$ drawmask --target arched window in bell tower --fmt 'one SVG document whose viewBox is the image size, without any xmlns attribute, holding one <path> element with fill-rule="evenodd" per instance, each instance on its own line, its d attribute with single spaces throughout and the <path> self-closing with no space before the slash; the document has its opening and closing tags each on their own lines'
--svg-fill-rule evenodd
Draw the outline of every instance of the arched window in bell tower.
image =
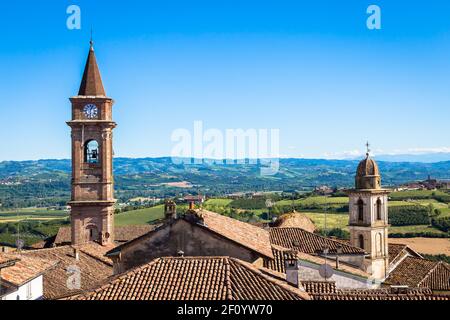
<svg viewBox="0 0 450 320">
<path fill-rule="evenodd" d="M 357 203 L 358 213 L 358 221 L 363 221 L 364 219 L 364 203 L 362 199 L 359 199 Z"/>
<path fill-rule="evenodd" d="M 378 198 L 376 202 L 376 208 L 377 220 L 382 220 L 382 202 L 380 198 Z"/>
<path fill-rule="evenodd" d="M 86 163 L 93 164 L 97 164 L 99 161 L 99 145 L 97 141 L 95 140 L 90 140 L 85 143 L 84 152 L 84 162 Z"/>
<path fill-rule="evenodd" d="M 358 237 L 359 248 L 360 247 L 362 249 L 364 249 L 364 237 L 361 233 Z"/>
</svg>

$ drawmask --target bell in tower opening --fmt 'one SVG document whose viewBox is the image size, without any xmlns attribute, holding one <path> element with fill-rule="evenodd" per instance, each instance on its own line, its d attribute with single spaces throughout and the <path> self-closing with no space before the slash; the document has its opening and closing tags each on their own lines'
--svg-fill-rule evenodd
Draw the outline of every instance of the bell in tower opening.
<svg viewBox="0 0 450 320">
<path fill-rule="evenodd" d="M 113 157 L 112 132 L 116 125 L 112 118 L 112 108 L 114 101 L 106 95 L 97 63 L 92 41 L 78 95 L 70 98 L 72 105 L 72 120 L 66 123 L 71 127 L 72 151 L 72 191 L 71 200 L 68 204 L 71 208 L 71 237 L 73 245 L 95 242 L 105 245 L 113 243 L 114 239 L 114 207 L 116 202 L 114 195 L 112 161 Z"/>
<path fill-rule="evenodd" d="M 99 146 L 98 142 L 94 140 L 91 140 L 86 143 L 85 148 L 85 155 L 84 159 L 85 163 L 93 164 L 97 164 L 99 161 Z"/>
</svg>

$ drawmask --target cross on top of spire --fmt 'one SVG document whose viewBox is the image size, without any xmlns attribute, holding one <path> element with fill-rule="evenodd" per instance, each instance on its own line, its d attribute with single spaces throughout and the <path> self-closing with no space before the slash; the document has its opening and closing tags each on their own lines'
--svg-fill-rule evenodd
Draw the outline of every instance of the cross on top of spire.
<svg viewBox="0 0 450 320">
<path fill-rule="evenodd" d="M 90 45 L 90 49 L 93 50 L 94 41 L 93 40 L 93 29 L 91 26 L 91 30 Z"/>
<path fill-rule="evenodd" d="M 367 140 L 366 146 L 367 150 L 366 148 L 366 156 L 369 157 L 371 149 L 370 151 L 370 145 L 368 141 Z"/>
</svg>

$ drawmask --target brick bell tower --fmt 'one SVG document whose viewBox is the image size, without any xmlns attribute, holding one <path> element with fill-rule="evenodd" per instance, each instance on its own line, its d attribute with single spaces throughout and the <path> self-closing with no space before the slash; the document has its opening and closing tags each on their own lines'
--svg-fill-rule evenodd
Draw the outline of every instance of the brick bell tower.
<svg viewBox="0 0 450 320">
<path fill-rule="evenodd" d="M 350 239 L 351 245 L 362 248 L 369 254 L 365 264 L 367 272 L 371 274 L 374 279 L 379 280 L 384 280 L 388 275 L 389 268 L 388 253 L 388 195 L 390 191 L 381 187 L 381 175 L 377 163 L 370 156 L 369 144 L 367 142 L 367 151 L 366 158 L 359 163 L 355 179 L 355 189 L 348 190 L 349 200 L 349 223 Z"/>
<path fill-rule="evenodd" d="M 114 101 L 106 95 L 102 82 L 93 47 L 92 40 L 80 88 L 77 96 L 70 98 L 72 105 L 72 120 L 66 123 L 71 127 L 72 151 L 72 191 L 71 200 L 68 204 L 71 208 L 71 230 L 72 244 L 76 245 L 92 242 L 96 242 L 102 245 L 112 244 L 114 240 L 114 206 L 116 202 L 114 196 L 112 162 L 113 157 L 112 138 L 112 132 L 116 125 L 112 118 L 112 108 Z"/>
</svg>

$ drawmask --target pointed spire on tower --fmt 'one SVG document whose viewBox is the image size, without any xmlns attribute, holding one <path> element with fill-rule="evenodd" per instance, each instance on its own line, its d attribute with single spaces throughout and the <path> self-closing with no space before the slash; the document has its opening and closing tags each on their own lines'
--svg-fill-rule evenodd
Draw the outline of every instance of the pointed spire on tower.
<svg viewBox="0 0 450 320">
<path fill-rule="evenodd" d="M 95 56 L 93 44 L 92 31 L 91 32 L 90 48 L 83 76 L 78 95 L 81 96 L 106 96 L 106 94 L 102 81 L 100 73 Z"/>
</svg>

